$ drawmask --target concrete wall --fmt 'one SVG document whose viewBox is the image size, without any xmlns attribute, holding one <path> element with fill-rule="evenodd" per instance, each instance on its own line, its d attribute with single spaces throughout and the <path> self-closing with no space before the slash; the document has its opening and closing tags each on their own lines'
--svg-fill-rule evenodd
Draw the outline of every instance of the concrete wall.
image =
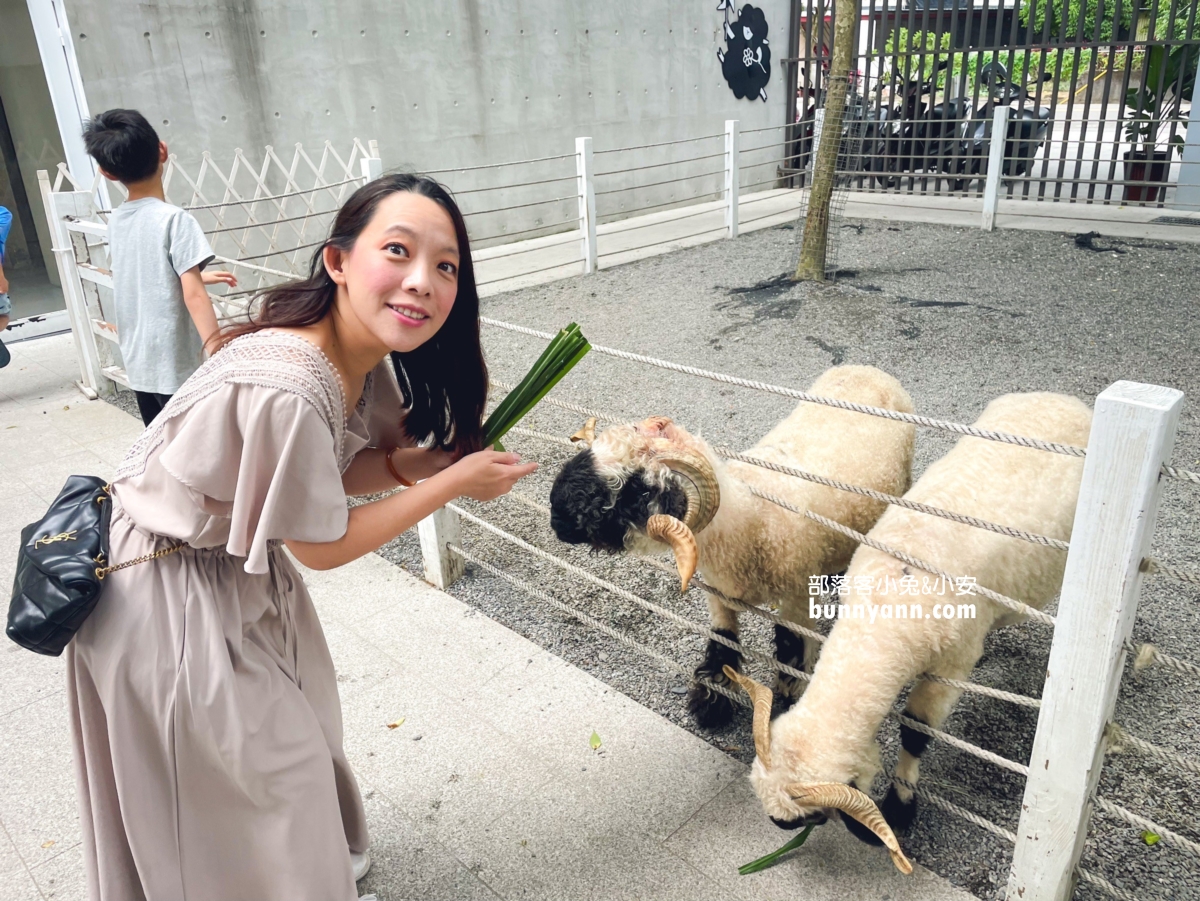
<svg viewBox="0 0 1200 901">
<path fill-rule="evenodd" d="M 58 283 L 57 269 L 53 256 L 36 174 L 38 169 L 54 171 L 64 156 L 56 122 L 25 0 L 0 0 L 0 92 L 42 253 L 41 262 L 54 284 Z M 15 269 L 28 262 L 24 232 L 15 208 L 7 173 L 0 161 L 0 203 L 13 210 L 14 222 L 9 244 Z"/>
<path fill-rule="evenodd" d="M 722 132 L 725 118 L 740 118 L 743 129 L 783 124 L 786 107 L 783 65 L 773 61 L 767 101 L 736 100 L 723 78 L 717 56 L 724 18 L 713 0 L 611 0 L 605 4 L 553 0 L 212 0 L 68 0 L 67 8 L 84 86 L 92 112 L 116 106 L 140 108 L 191 172 L 205 149 L 224 161 L 240 146 L 254 159 L 268 143 L 287 157 L 294 142 L 317 147 L 329 138 L 344 152 L 353 136 L 378 139 L 385 167 L 442 168 L 572 153 L 576 135 L 592 135 L 597 150 Z M 769 40 L 776 61 L 786 55 L 789 2 L 760 0 L 770 26 Z M 572 161 L 504 173 L 506 182 L 574 173 Z M 503 219 L 505 228 L 527 227 L 546 210 L 517 211 Z M 486 182 L 486 176 L 443 177 L 459 191 Z M 543 188 L 539 197 L 558 196 L 574 189 L 566 183 Z M 718 141 L 698 149 L 676 148 L 676 158 L 721 148 Z M 666 197 L 667 188 L 640 196 L 642 204 Z M 472 201 L 477 207 L 501 205 L 494 195 Z M 558 208 L 574 216 L 569 203 Z"/>
</svg>

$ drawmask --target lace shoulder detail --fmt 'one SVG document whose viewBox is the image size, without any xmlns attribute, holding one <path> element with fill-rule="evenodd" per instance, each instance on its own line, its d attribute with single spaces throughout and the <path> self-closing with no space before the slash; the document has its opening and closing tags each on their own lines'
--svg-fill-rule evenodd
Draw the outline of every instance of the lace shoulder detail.
<svg viewBox="0 0 1200 901">
<path fill-rule="evenodd" d="M 362 415 L 366 415 L 374 401 L 374 393 L 375 371 L 371 370 L 366 376 L 364 380 L 363 390 L 356 406 L 356 410 Z"/>
<path fill-rule="evenodd" d="M 344 445 L 346 416 L 344 395 L 339 378 L 319 348 L 302 338 L 283 332 L 258 332 L 239 337 L 204 362 L 171 399 L 156 419 L 133 444 L 116 472 L 116 480 L 138 476 L 143 473 L 151 455 L 164 439 L 166 425 L 227 384 L 246 384 L 286 391 L 302 398 L 316 410 L 330 431 L 340 461 Z"/>
</svg>

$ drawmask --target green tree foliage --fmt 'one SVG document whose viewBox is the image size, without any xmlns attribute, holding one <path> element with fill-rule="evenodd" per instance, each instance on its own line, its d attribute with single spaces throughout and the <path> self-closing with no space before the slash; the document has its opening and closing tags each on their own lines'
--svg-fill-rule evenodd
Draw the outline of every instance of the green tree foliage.
<svg viewBox="0 0 1200 901">
<path fill-rule="evenodd" d="M 1032 23 L 1035 40 L 1044 35 L 1051 41 L 1074 38 L 1077 33 L 1086 40 L 1109 41 L 1121 34 L 1132 35 L 1144 40 L 1185 39 L 1187 35 L 1191 4 L 1185 0 L 1160 0 L 1156 10 L 1150 0 L 1024 0 L 1019 12 L 1021 24 L 1028 26 Z"/>
<path fill-rule="evenodd" d="M 983 67 L 993 62 L 1001 63 L 1009 74 L 1013 84 L 1030 84 L 1041 79 L 1044 73 L 1056 73 L 1061 59 L 1061 80 L 1065 83 L 1074 83 L 1087 76 L 1093 53 L 1090 49 L 1048 49 L 975 51 L 951 50 L 951 35 L 947 32 L 942 34 L 939 41 L 933 32 L 898 28 L 889 37 L 884 54 L 892 58 L 895 70 L 902 79 L 921 82 L 937 71 L 936 90 L 938 94 L 974 96 L 978 73 Z M 946 68 L 938 70 L 938 65 L 947 62 Z M 986 95 L 986 90 L 981 87 L 981 94 Z"/>
</svg>

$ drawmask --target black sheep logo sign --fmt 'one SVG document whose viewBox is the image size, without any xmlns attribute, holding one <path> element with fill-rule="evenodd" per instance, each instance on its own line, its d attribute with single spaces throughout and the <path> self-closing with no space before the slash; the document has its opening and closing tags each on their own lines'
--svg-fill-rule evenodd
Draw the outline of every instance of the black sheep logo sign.
<svg viewBox="0 0 1200 901">
<path fill-rule="evenodd" d="M 767 99 L 766 86 L 770 78 L 770 50 L 767 39 L 768 25 L 764 13 L 761 9 L 748 4 L 743 6 L 736 19 L 731 22 L 732 0 L 721 0 L 718 10 L 725 11 L 725 24 L 724 29 L 727 47 L 716 51 L 724 77 L 737 99 Z"/>
</svg>

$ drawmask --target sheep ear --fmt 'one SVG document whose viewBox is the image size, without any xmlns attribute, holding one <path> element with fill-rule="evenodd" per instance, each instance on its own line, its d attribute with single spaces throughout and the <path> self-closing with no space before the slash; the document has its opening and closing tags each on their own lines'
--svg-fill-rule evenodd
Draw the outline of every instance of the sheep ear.
<svg viewBox="0 0 1200 901">
<path fill-rule="evenodd" d="M 585 447 L 590 447 L 595 440 L 595 431 L 598 420 L 594 417 L 590 417 L 585 423 L 582 428 L 570 437 L 570 441 L 579 443 L 583 443 Z"/>
</svg>

